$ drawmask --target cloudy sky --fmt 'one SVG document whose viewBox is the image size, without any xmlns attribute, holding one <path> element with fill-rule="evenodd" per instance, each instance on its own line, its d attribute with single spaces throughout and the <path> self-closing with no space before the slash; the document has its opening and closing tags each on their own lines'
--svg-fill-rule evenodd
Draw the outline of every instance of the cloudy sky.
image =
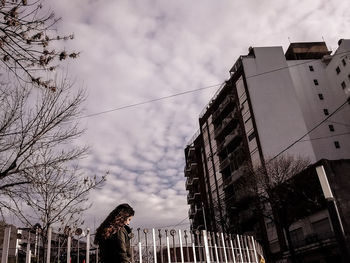
<svg viewBox="0 0 350 263">
<path fill-rule="evenodd" d="M 191 0 L 66 0 L 54 1 L 46 1 L 62 20 L 59 26 L 60 33 L 75 33 L 75 39 L 67 44 L 67 49 L 81 51 L 80 59 L 69 64 L 69 75 L 76 79 L 77 86 L 82 86 L 88 90 L 85 115 L 92 114 L 175 94 L 219 84 L 229 77 L 229 70 L 239 56 L 247 54 L 249 46 L 283 46 L 286 51 L 289 42 L 314 41 L 325 40 L 331 50 L 335 50 L 339 38 L 349 38 L 348 31 L 350 23 L 350 2 L 342 0 L 308 0 L 304 1 L 256 0 L 235 1 Z M 157 227 L 188 224 L 184 170 L 184 148 L 198 128 L 198 116 L 218 87 L 214 87 L 180 96 L 82 119 L 80 124 L 88 130 L 80 142 L 91 145 L 90 155 L 82 163 L 87 173 L 101 175 L 109 171 L 108 181 L 102 189 L 92 193 L 93 206 L 86 214 L 88 225 L 94 229 L 118 203 L 128 202 L 136 209 L 136 216 L 132 224 L 135 227 Z"/>
</svg>

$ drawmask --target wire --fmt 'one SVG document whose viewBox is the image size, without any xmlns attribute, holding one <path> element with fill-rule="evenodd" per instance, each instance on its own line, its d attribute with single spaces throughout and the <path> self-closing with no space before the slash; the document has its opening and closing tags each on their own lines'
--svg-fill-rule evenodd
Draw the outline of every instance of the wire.
<svg viewBox="0 0 350 263">
<path fill-rule="evenodd" d="M 171 98 L 187 94 L 192 93 L 203 90 L 219 86 L 220 86 L 224 83 L 219 83 L 221 84 L 217 84 L 204 87 L 196 89 L 183 92 L 170 95 L 145 101 L 127 105 L 116 108 L 109 110 L 99 112 L 83 116 L 76 118 L 77 119 L 81 119 L 95 116 L 99 115 L 116 111 L 121 110 L 128 108 L 134 107 L 146 104 Z"/>
<path fill-rule="evenodd" d="M 297 143 L 303 139 L 306 136 L 316 129 L 326 121 L 332 116 L 340 110 L 345 105 L 349 103 L 347 99 L 345 102 L 340 105 L 337 109 L 330 114 L 324 119 L 310 130 L 298 139 L 296 140 L 280 152 L 272 158 L 269 160 L 271 161 L 273 160 L 286 151 L 292 147 Z"/>
<path fill-rule="evenodd" d="M 336 134 L 332 135 L 326 136 L 314 138 L 301 140 L 300 142 L 305 141 L 309 141 L 323 139 L 334 137 L 341 136 L 345 135 L 350 134 L 350 132 L 347 132 L 345 133 Z"/>
<path fill-rule="evenodd" d="M 186 216 L 185 218 L 178 223 L 173 225 L 163 226 L 153 227 L 156 228 L 164 228 L 173 227 L 185 225 L 189 225 L 189 223 L 182 224 L 185 220 L 189 218 L 189 216 Z"/>
<path fill-rule="evenodd" d="M 350 127 L 350 124 L 347 124 L 339 122 L 329 120 L 326 122 L 329 122 L 341 125 L 345 126 Z"/>
<path fill-rule="evenodd" d="M 221 86 L 224 82 L 222 83 L 208 86 L 201 88 L 196 89 L 183 92 L 170 95 L 150 100 L 142 102 L 127 105 L 112 109 L 91 114 L 76 118 L 79 119 L 87 118 L 91 117 L 124 109 L 138 106 L 151 103 L 154 102 L 167 99 L 174 97 L 192 93 L 214 87 Z M 290 65 L 283 67 L 277 68 L 273 70 L 267 71 L 249 76 L 245 77 L 247 78 L 251 78 L 274 72 L 285 69 L 295 67 L 306 64 L 309 64 L 313 62 L 313 61 L 308 60 L 303 62 L 292 65 Z M 345 51 L 332 55 L 335 56 L 341 55 L 346 53 L 350 53 L 350 51 Z"/>
</svg>

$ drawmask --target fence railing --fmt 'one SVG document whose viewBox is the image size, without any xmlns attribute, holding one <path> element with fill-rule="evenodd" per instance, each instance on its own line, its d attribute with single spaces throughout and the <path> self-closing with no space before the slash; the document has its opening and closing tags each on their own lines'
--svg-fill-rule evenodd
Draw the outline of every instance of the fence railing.
<svg viewBox="0 0 350 263">
<path fill-rule="evenodd" d="M 174 263 L 179 262 L 183 263 L 187 262 L 196 263 L 261 263 L 263 258 L 263 250 L 259 243 L 251 236 L 241 235 L 229 235 L 222 233 L 216 233 L 204 231 L 190 231 L 178 229 L 144 229 L 138 228 L 132 232 L 131 244 L 132 248 L 132 263 Z M 23 236 L 17 235 L 11 238 L 11 230 L 8 226 L 4 232 L 1 263 L 48 263 L 52 262 L 63 263 L 99 263 L 98 248 L 91 241 L 92 236 L 87 228 L 82 235 L 77 236 L 72 233 L 58 234 L 49 229 L 47 233 L 47 238 L 41 237 L 37 232 Z"/>
</svg>

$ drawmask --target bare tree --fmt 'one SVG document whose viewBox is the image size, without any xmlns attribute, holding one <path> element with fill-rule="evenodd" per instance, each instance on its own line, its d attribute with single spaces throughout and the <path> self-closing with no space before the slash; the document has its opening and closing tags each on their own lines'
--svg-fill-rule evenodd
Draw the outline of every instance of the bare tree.
<svg viewBox="0 0 350 263">
<path fill-rule="evenodd" d="M 99 185 L 104 179 L 96 179 L 82 178 L 82 174 L 74 167 L 76 161 L 83 157 L 87 152 L 87 147 L 75 145 L 74 141 L 85 131 L 78 127 L 78 121 L 85 96 L 83 90 L 73 92 L 72 85 L 64 78 L 57 86 L 55 91 L 18 87 L 14 89 L 1 86 L 0 91 L 1 110 L 0 115 L 0 201 L 1 209 L 6 209 L 19 216 L 23 220 L 30 218 L 22 213 L 24 205 L 20 201 L 25 201 L 25 205 L 33 207 L 33 211 L 37 210 L 44 225 L 48 225 L 61 220 L 63 215 L 71 215 L 84 210 L 86 206 L 72 208 L 77 202 L 83 204 L 89 191 Z M 46 193 L 55 196 L 55 200 L 45 200 L 50 197 L 45 195 Z M 45 202 L 39 203 L 40 198 Z"/>
<path fill-rule="evenodd" d="M 307 177 L 300 181 L 295 180 L 296 176 L 306 169 L 310 163 L 308 160 L 300 157 L 286 156 L 281 156 L 267 161 L 262 165 L 256 167 L 248 166 L 249 174 L 241 187 L 255 195 L 255 201 L 256 211 L 259 211 L 260 215 L 270 219 L 275 223 L 282 248 L 287 245 L 284 240 L 284 235 L 288 242 L 288 249 L 291 255 L 292 262 L 296 262 L 295 252 L 289 229 L 292 223 L 306 214 L 309 208 L 314 207 L 318 205 L 311 192 L 311 185 L 306 188 L 307 182 Z"/>
<path fill-rule="evenodd" d="M 56 51 L 53 46 L 53 42 L 72 39 L 74 35 L 64 36 L 57 35 L 54 28 L 59 19 L 55 17 L 53 12 L 44 7 L 43 0 L 0 0 L 0 65 L 12 73 L 22 83 L 30 83 L 53 90 L 56 89 L 55 84 L 50 77 L 43 78 L 45 71 L 45 76 L 50 72 L 54 71 L 59 62 L 67 58 L 76 58 L 79 54 L 75 52 L 68 53 L 65 49 Z"/>
<path fill-rule="evenodd" d="M 19 219 L 28 226 L 33 222 L 40 222 L 44 233 L 45 233 L 49 226 L 56 225 L 62 229 L 65 226 L 76 228 L 84 223 L 82 216 L 82 212 L 89 208 L 88 197 L 90 191 L 101 185 L 105 180 L 105 176 L 97 178 L 96 176 L 92 177 L 85 176 L 83 172 L 75 165 L 67 167 L 66 163 L 57 163 L 53 165 L 49 162 L 51 158 L 51 151 L 43 148 L 38 155 L 42 159 L 42 163 L 47 164 L 36 167 L 33 174 L 29 175 L 32 184 L 18 187 L 20 191 L 17 195 L 11 196 L 11 200 L 15 207 L 14 211 Z"/>
</svg>

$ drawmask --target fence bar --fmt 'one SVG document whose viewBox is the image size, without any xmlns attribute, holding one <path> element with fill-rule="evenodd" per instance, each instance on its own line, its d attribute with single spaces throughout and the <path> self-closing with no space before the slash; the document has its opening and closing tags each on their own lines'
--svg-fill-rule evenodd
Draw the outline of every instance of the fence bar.
<svg viewBox="0 0 350 263">
<path fill-rule="evenodd" d="M 139 251 L 139 263 L 142 263 L 142 249 L 141 242 L 138 243 Z"/>
<path fill-rule="evenodd" d="M 90 241 L 90 230 L 91 229 L 87 228 L 87 232 L 86 243 L 86 263 L 89 263 L 90 257 L 90 244 L 91 246 Z"/>
<path fill-rule="evenodd" d="M 210 257 L 208 243 L 207 231 L 205 230 L 203 230 L 203 236 L 205 248 L 206 258 L 207 263 L 210 263 Z"/>
<path fill-rule="evenodd" d="M 214 242 L 215 253 L 216 257 L 216 262 L 220 262 L 219 259 L 218 251 L 216 242 Z"/>
<path fill-rule="evenodd" d="M 167 247 L 168 259 L 168 263 L 171 263 L 171 260 L 170 247 L 169 237 L 167 236 L 166 235 Z"/>
<path fill-rule="evenodd" d="M 242 263 L 243 261 L 243 255 L 241 247 L 239 235 L 237 235 L 238 246 L 239 248 L 239 252 L 241 260 Z"/>
<path fill-rule="evenodd" d="M 246 248 L 248 260 L 248 262 L 251 262 L 250 255 L 249 245 L 249 241 L 247 236 L 244 236 L 244 239 L 246 244 Z"/>
<path fill-rule="evenodd" d="M 222 232 L 221 234 L 223 246 L 224 255 L 225 261 L 227 263 L 228 263 L 228 260 L 226 251 L 226 247 L 225 242 L 224 235 Z"/>
<path fill-rule="evenodd" d="M 233 261 L 235 263 L 236 263 L 236 258 L 234 250 L 234 248 L 233 244 L 232 239 L 230 239 L 230 243 L 232 251 Z"/>
<path fill-rule="evenodd" d="M 50 227 L 48 228 L 47 245 L 47 257 L 46 262 L 49 263 L 50 263 L 51 249 L 51 244 L 52 232 L 52 228 Z"/>
<path fill-rule="evenodd" d="M 25 261 L 26 263 L 30 263 L 31 257 L 30 242 L 30 230 L 28 233 L 28 240 L 26 253 L 26 257 Z"/>
<path fill-rule="evenodd" d="M 196 258 L 195 244 L 193 243 L 192 242 L 193 252 L 194 263 L 197 263 Z M 189 262 L 189 259 L 188 260 Z"/>
<path fill-rule="evenodd" d="M 3 263 L 7 263 L 8 261 L 9 243 L 10 243 L 11 227 L 9 226 L 8 225 L 5 229 L 4 233 L 4 237 L 2 251 L 2 258 L 1 262 Z"/>
<path fill-rule="evenodd" d="M 69 263 L 70 263 L 70 259 L 71 247 L 71 234 L 69 231 L 67 241 L 67 257 L 66 262 Z"/>
<path fill-rule="evenodd" d="M 156 244 L 155 231 L 154 227 L 152 230 L 153 242 L 154 257 L 154 263 L 157 263 L 157 257 Z"/>
<path fill-rule="evenodd" d="M 182 238 L 181 231 L 179 228 L 179 236 L 180 248 L 181 262 L 184 263 L 184 258 L 183 247 Z"/>
<path fill-rule="evenodd" d="M 260 263 L 258 261 L 257 253 L 256 249 L 255 242 L 254 238 L 251 236 L 251 240 L 253 247 L 255 258 L 256 263 Z"/>
</svg>

